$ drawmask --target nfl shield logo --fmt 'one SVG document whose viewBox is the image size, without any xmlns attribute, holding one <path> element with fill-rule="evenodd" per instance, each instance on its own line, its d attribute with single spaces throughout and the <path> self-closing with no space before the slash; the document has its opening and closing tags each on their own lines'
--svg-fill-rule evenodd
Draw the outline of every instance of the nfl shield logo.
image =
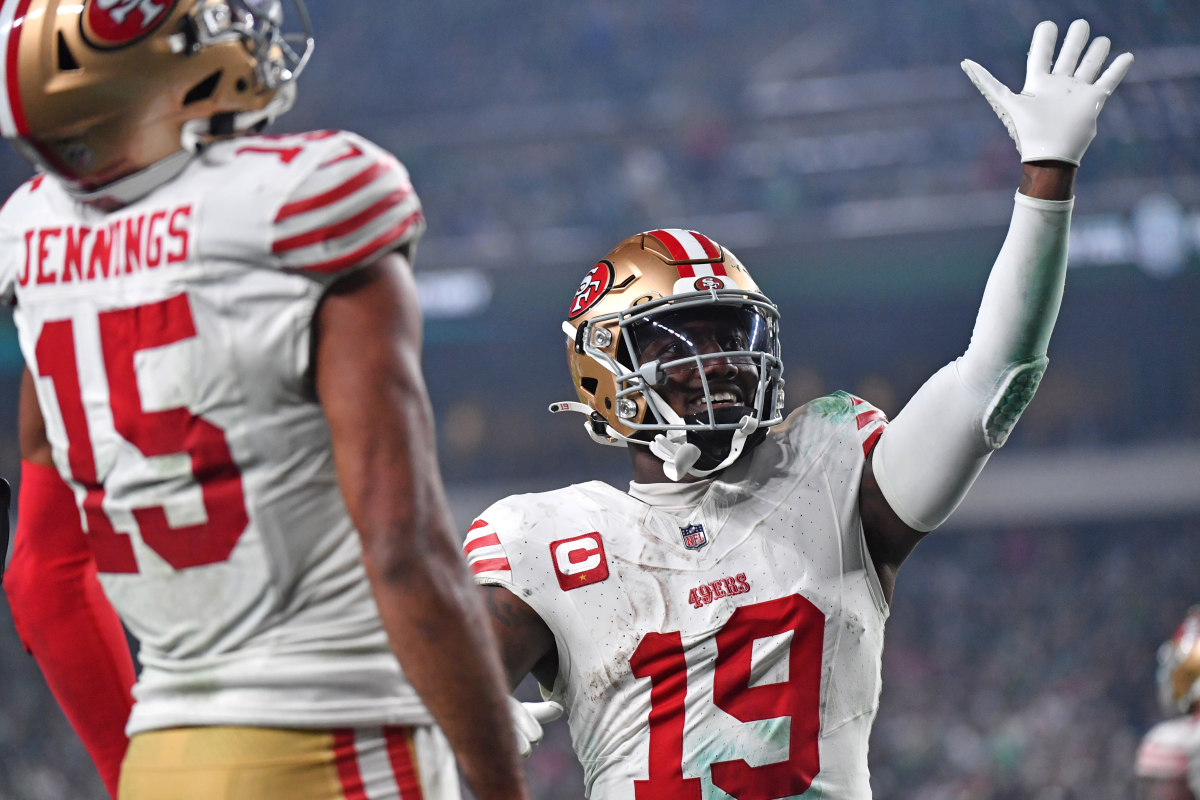
<svg viewBox="0 0 1200 800">
<path fill-rule="evenodd" d="M 681 528 L 681 533 L 685 547 L 688 549 L 699 550 L 708 544 L 707 537 L 704 529 L 701 524 L 692 524 L 685 527 Z"/>
</svg>

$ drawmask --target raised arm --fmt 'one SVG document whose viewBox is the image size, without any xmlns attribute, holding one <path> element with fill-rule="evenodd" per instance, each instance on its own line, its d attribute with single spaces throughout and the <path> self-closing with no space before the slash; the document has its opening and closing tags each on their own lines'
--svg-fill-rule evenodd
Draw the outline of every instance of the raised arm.
<svg viewBox="0 0 1200 800">
<path fill-rule="evenodd" d="M 889 597 L 895 572 L 922 536 L 942 523 L 961 501 L 994 450 L 1002 446 L 1035 391 L 1046 367 L 1048 343 L 1059 309 L 1065 279 L 1068 237 L 1076 167 L 1096 132 L 1097 115 L 1133 61 L 1129 53 L 1119 56 L 1101 73 L 1109 52 L 1109 40 L 1098 36 L 1084 52 L 1089 33 L 1087 22 L 1076 20 L 1067 32 L 1057 60 L 1051 63 L 1058 28 L 1048 21 L 1035 28 L 1023 91 L 1015 95 L 974 62 L 963 61 L 964 70 L 994 108 L 1016 142 L 1024 168 L 1009 231 L 989 277 L 967 352 L 926 381 L 881 437 L 864 474 L 860 506 L 868 545 Z"/>
<path fill-rule="evenodd" d="M 19 436 L 22 458 L 17 524 L 10 563 L 3 582 L 15 626 L 25 648 L 36 659 L 47 684 L 91 756 L 111 796 L 115 798 L 120 768 L 128 743 L 124 729 L 132 704 L 131 689 L 136 675 L 122 624 L 103 592 L 86 540 L 73 493 L 54 467 L 30 372 L 24 371 L 19 402 Z"/>
<path fill-rule="evenodd" d="M 321 304 L 316 324 L 316 388 L 332 433 L 335 462 L 347 508 L 362 538 L 365 565 L 388 637 L 405 673 L 448 738 L 468 782 L 480 800 L 511 800 L 527 796 L 509 715 L 496 644 L 476 588 L 459 552 L 437 467 L 433 416 L 420 369 L 421 332 L 415 285 L 406 259 L 393 253 L 334 284 Z"/>
</svg>

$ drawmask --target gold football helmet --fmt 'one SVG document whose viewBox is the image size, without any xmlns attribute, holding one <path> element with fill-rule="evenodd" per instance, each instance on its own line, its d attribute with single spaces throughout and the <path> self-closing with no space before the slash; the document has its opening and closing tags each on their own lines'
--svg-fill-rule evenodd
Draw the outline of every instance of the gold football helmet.
<svg viewBox="0 0 1200 800">
<path fill-rule="evenodd" d="M 676 228 L 641 233 L 619 243 L 587 273 L 575 294 L 563 326 L 570 372 L 580 401 L 552 404 L 551 411 L 577 411 L 587 415 L 586 429 L 595 441 L 607 444 L 648 446 L 663 461 L 667 475 L 677 481 L 686 474 L 704 476 L 723 468 L 759 441 L 767 428 L 782 420 L 783 396 L 782 364 L 779 357 L 778 312 L 735 255 L 702 234 Z M 669 375 L 695 369 L 702 396 L 694 413 L 678 414 L 660 392 Z M 754 385 L 745 391 L 733 386 L 714 392 L 709 374 L 716 363 L 737 365 L 737 372 L 754 377 Z M 701 345 L 697 337 L 685 332 L 698 319 L 718 329 L 712 343 Z"/>
<path fill-rule="evenodd" d="M 192 151 L 207 140 L 257 129 L 291 107 L 295 82 L 314 48 L 310 22 L 302 0 L 289 0 L 296 9 L 295 32 L 284 32 L 282 0 L 0 0 L 0 37 L 5 55 L 0 103 L 0 130 L 30 162 L 60 177 L 71 191 L 81 195 L 146 169 L 174 155 Z"/>
<path fill-rule="evenodd" d="M 1158 652 L 1157 680 L 1160 704 L 1165 714 L 1172 715 L 1189 713 L 1200 704 L 1200 604 L 1191 608 L 1171 639 L 1161 645 Z"/>
</svg>

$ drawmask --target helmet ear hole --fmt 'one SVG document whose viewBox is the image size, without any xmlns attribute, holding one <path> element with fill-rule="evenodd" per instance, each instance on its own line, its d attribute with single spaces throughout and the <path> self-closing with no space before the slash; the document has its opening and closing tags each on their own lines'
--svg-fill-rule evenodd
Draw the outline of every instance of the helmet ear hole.
<svg viewBox="0 0 1200 800">
<path fill-rule="evenodd" d="M 594 395 L 598 389 L 598 380 L 590 377 L 584 377 L 580 379 L 580 386 L 589 394 Z"/>
<path fill-rule="evenodd" d="M 57 66 L 60 71 L 76 71 L 80 69 L 80 65 L 72 53 L 61 31 L 57 34 Z"/>
<path fill-rule="evenodd" d="M 222 71 L 218 70 L 199 82 L 188 91 L 183 100 L 184 106 L 210 98 L 214 93 L 222 75 Z"/>
</svg>

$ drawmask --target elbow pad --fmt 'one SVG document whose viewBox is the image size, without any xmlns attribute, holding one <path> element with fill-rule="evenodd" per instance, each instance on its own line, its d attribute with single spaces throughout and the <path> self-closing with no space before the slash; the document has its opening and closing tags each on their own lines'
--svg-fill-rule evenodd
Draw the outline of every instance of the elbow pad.
<svg viewBox="0 0 1200 800">
<path fill-rule="evenodd" d="M 897 516 L 908 526 L 923 533 L 935 529 L 957 508 L 993 451 L 1003 445 L 1036 391 L 1048 362 L 1046 350 L 1062 298 L 1072 201 L 1045 201 L 1018 194 L 1008 235 L 990 275 L 968 350 L 960 358 L 943 368 L 920 388 L 885 430 L 874 453 L 872 467 L 882 493 Z"/>
<path fill-rule="evenodd" d="M 1006 441 L 1013 428 L 1034 395 L 1048 364 L 1048 359 L 1044 356 L 1012 365 L 1001 376 L 996 390 L 987 404 L 982 417 L 982 430 L 985 441 L 991 450 L 999 449 Z"/>
<path fill-rule="evenodd" d="M 899 518 L 909 527 L 925 533 L 938 527 L 959 505 L 993 451 L 1003 445 L 1016 422 L 1031 399 L 1047 363 L 1045 358 L 1012 366 L 1001 379 L 994 392 L 983 396 L 966 388 L 957 361 L 945 366 L 924 384 L 883 433 L 873 453 L 872 468 L 883 495 Z"/>
</svg>

